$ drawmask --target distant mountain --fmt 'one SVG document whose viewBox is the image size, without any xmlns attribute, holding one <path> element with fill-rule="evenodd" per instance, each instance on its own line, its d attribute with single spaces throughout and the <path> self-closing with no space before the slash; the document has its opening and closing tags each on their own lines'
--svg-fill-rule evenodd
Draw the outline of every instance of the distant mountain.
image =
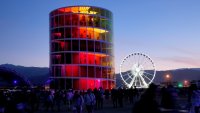
<svg viewBox="0 0 200 113">
<path fill-rule="evenodd" d="M 153 82 L 157 84 L 158 84 L 165 81 L 164 79 L 165 75 L 169 74 L 170 75 L 172 76 L 171 80 L 175 82 L 177 81 L 179 82 L 183 82 L 185 80 L 190 80 L 188 81 L 196 80 L 200 80 L 200 68 L 184 68 L 182 69 L 171 70 L 163 71 L 156 71 L 156 75 Z M 122 81 L 121 78 L 119 72 L 117 75 L 116 73 L 116 78 L 117 86 L 122 86 L 120 85 L 124 83 Z"/>
<path fill-rule="evenodd" d="M 4 67 L 9 69 L 14 70 L 22 76 L 29 80 L 32 83 L 36 85 L 41 85 L 45 83 L 46 80 L 47 82 L 49 75 L 49 68 L 45 67 L 30 67 L 18 66 L 10 64 L 2 64 L 0 67 Z M 172 75 L 172 81 L 176 81 L 193 80 L 200 80 L 200 68 L 180 68 L 182 69 L 171 70 L 161 71 L 157 71 L 156 74 L 155 78 L 153 82 L 158 84 L 159 83 L 164 81 L 164 77 L 167 73 L 168 74 Z M 117 86 L 120 86 L 122 83 L 121 78 L 119 72 L 118 74 L 117 72 L 116 77 Z"/>
<path fill-rule="evenodd" d="M 28 80 L 33 84 L 36 85 L 41 85 L 45 83 L 46 80 L 47 82 L 49 75 L 49 68 L 45 67 L 30 67 L 18 66 L 10 64 L 3 64 L 1 65 L 0 66 L 1 67 L 5 67 L 5 68 L 13 70 Z"/>
</svg>

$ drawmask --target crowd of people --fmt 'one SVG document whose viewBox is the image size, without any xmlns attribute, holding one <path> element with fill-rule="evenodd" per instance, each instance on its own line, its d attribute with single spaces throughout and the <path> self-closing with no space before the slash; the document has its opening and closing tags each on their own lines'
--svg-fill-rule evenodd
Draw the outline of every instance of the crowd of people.
<svg viewBox="0 0 200 113">
<path fill-rule="evenodd" d="M 10 91 L 4 90 L 0 91 L 0 113 L 33 113 L 39 110 L 44 110 L 44 112 L 49 111 L 54 111 L 58 112 L 63 110 L 63 106 L 67 113 L 69 111 L 75 113 L 82 113 L 84 108 L 89 113 L 94 113 L 94 111 L 100 109 L 104 109 L 105 100 L 107 99 L 112 100 L 112 106 L 114 109 L 123 107 L 127 103 L 133 106 L 132 113 L 161 113 L 162 109 L 160 108 L 176 110 L 179 107 L 177 101 L 178 96 L 182 95 L 186 95 L 188 98 L 188 110 L 192 113 L 198 113 L 200 106 L 200 91 L 194 83 L 188 88 L 184 89 L 184 88 L 178 90 L 171 85 L 162 88 L 158 88 L 158 85 L 152 84 L 146 89 L 137 89 L 136 87 L 128 89 L 120 88 L 116 89 L 114 88 L 110 90 L 101 88 L 88 89 L 87 91 L 79 91 L 70 89 L 68 90 L 59 90 L 53 91 L 36 90 L 34 89 L 30 90 Z"/>
</svg>

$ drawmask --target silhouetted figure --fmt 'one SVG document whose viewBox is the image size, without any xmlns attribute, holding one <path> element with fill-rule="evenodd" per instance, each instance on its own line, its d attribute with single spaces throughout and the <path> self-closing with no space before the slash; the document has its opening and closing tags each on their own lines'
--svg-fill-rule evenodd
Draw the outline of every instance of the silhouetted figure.
<svg viewBox="0 0 200 113">
<path fill-rule="evenodd" d="M 191 84 L 189 92 L 189 99 L 188 99 L 191 104 L 190 112 L 188 113 L 199 113 L 200 103 L 200 90 L 198 89 L 196 84 Z"/>
<path fill-rule="evenodd" d="M 82 113 L 82 108 L 84 101 L 83 96 L 82 98 L 82 94 L 81 96 L 78 91 L 75 91 L 75 93 L 73 99 L 73 109 L 74 107 L 73 112 L 76 113 Z"/>
<path fill-rule="evenodd" d="M 117 107 L 118 103 L 117 98 L 118 100 L 117 95 L 117 91 L 114 87 L 111 91 L 111 95 L 113 106 L 115 109 Z"/>
<path fill-rule="evenodd" d="M 171 85 L 170 85 L 165 89 L 164 87 L 162 90 L 162 95 L 161 106 L 164 108 L 171 109 L 175 109 L 177 105 L 176 106 L 177 93 L 175 88 Z"/>
<path fill-rule="evenodd" d="M 104 91 L 102 87 L 100 87 L 98 91 L 97 97 L 96 95 L 97 100 L 96 105 L 97 103 L 97 109 L 102 109 L 103 107 L 103 103 L 104 95 Z"/>
<path fill-rule="evenodd" d="M 120 89 L 119 87 L 117 95 L 118 101 L 120 107 L 123 107 L 123 101 L 124 91 L 121 87 Z"/>
<path fill-rule="evenodd" d="M 150 84 L 149 88 L 146 90 L 144 94 L 143 94 L 138 102 L 136 102 L 135 107 L 134 105 L 132 113 L 161 113 L 159 109 L 158 104 L 155 99 L 156 97 L 156 90 L 157 86 L 154 84 Z"/>
</svg>

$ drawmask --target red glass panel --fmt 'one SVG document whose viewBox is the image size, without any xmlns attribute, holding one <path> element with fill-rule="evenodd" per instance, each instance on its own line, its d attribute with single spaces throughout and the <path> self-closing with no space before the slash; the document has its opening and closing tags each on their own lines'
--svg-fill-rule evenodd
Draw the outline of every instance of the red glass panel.
<svg viewBox="0 0 200 113">
<path fill-rule="evenodd" d="M 79 75 L 79 66 L 74 66 L 72 67 L 73 73 L 73 75 L 74 77 L 78 77 Z"/>
<path fill-rule="evenodd" d="M 95 81 L 95 87 L 97 88 L 101 87 L 101 81 L 102 80 L 98 79 L 96 80 Z"/>
<path fill-rule="evenodd" d="M 79 29 L 77 27 L 73 27 L 72 30 L 72 38 L 78 38 L 79 36 Z"/>
<path fill-rule="evenodd" d="M 73 59 L 72 57 L 73 61 L 73 64 L 79 64 L 79 53 L 73 53 L 72 55 Z"/>
<path fill-rule="evenodd" d="M 58 9 L 58 14 L 64 14 L 65 12 L 65 8 L 62 8 Z"/>
<path fill-rule="evenodd" d="M 71 51 L 71 40 L 66 40 L 64 46 L 65 44 L 65 51 Z"/>
<path fill-rule="evenodd" d="M 87 64 L 87 53 L 81 52 L 80 53 L 80 64 Z"/>
<path fill-rule="evenodd" d="M 107 86 L 108 84 L 106 80 L 104 80 L 103 82 L 102 80 L 102 85 L 103 89 L 107 89 L 108 87 Z"/>
<path fill-rule="evenodd" d="M 87 90 L 87 79 L 82 79 L 78 80 L 81 81 L 78 83 L 82 84 L 80 86 L 80 90 Z"/>
<path fill-rule="evenodd" d="M 95 55 L 90 53 L 88 53 L 88 64 L 96 64 L 94 63 L 95 59 Z"/>
<path fill-rule="evenodd" d="M 65 67 L 65 71 L 66 69 L 65 73 L 67 77 L 71 77 L 72 75 L 72 66 L 68 66 L 70 65 L 66 66 Z"/>
<path fill-rule="evenodd" d="M 79 21 L 79 16 L 76 14 L 72 14 L 72 25 L 78 25 Z"/>
<path fill-rule="evenodd" d="M 79 89 L 79 80 L 78 79 L 74 79 L 72 83 L 73 83 L 73 89 Z"/>
<path fill-rule="evenodd" d="M 59 20 L 58 23 L 59 21 L 58 25 L 60 26 L 64 26 L 64 22 L 65 18 L 64 20 L 64 15 L 60 15 L 59 18 Z"/>
<path fill-rule="evenodd" d="M 65 15 L 65 25 L 71 25 L 71 19 L 72 21 L 71 16 L 71 15 Z"/>
<path fill-rule="evenodd" d="M 83 77 L 87 77 L 87 66 L 80 66 L 80 76 Z"/>
<path fill-rule="evenodd" d="M 88 79 L 90 80 L 87 81 L 88 85 L 88 88 L 94 89 L 95 87 L 95 80 Z"/>
</svg>

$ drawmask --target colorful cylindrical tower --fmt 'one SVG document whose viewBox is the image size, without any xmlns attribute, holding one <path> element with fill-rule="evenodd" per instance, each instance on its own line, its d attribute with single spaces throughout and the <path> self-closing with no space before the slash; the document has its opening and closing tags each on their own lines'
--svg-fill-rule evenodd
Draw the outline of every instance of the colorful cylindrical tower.
<svg viewBox="0 0 200 113">
<path fill-rule="evenodd" d="M 61 8 L 55 10 L 50 13 L 50 64 L 51 82 L 50 87 L 57 89 L 67 89 L 72 88 L 76 90 L 85 90 L 89 88 L 97 88 L 102 87 L 105 89 L 110 89 L 115 86 L 114 66 L 113 45 L 113 40 L 112 33 L 113 35 L 112 26 L 112 13 L 105 9 L 97 7 L 89 6 L 70 6 Z"/>
</svg>

